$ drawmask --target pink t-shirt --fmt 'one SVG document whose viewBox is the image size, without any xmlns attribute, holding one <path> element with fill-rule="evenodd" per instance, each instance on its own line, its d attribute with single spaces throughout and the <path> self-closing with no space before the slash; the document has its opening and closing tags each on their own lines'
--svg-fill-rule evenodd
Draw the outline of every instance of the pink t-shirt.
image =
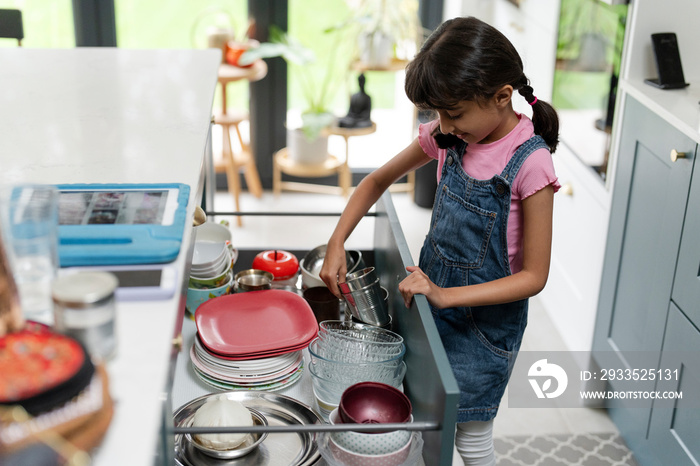
<svg viewBox="0 0 700 466">
<path fill-rule="evenodd" d="M 525 160 L 512 185 L 510 213 L 507 226 L 508 251 L 512 274 L 522 270 L 523 260 L 522 248 L 523 232 L 522 200 L 530 196 L 548 185 L 552 185 L 555 192 L 561 187 L 556 177 L 551 154 L 547 149 L 538 149 Z M 519 122 L 509 134 L 499 140 L 489 144 L 469 144 L 463 159 L 463 169 L 470 177 L 481 180 L 487 180 L 502 172 L 518 147 L 534 135 L 534 128 L 532 122 L 526 115 L 518 114 Z M 438 161 L 437 177 L 439 182 L 447 151 L 438 147 L 432 134 L 439 122 L 437 119 L 419 126 L 419 143 L 426 154 Z"/>
</svg>

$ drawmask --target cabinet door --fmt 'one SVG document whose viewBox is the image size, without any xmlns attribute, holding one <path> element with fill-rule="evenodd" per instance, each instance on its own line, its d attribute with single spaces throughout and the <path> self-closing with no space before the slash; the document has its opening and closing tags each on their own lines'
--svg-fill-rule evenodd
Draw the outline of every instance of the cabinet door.
<svg viewBox="0 0 700 466">
<path fill-rule="evenodd" d="M 677 466 L 696 465 L 700 462 L 700 419 L 698 415 L 700 387 L 700 361 L 697 356 L 700 351 L 700 333 L 673 303 L 670 308 L 660 367 L 664 376 L 658 383 L 656 388 L 657 392 L 678 392 L 682 394 L 682 398 L 671 400 L 656 400 L 653 405 L 649 436 L 650 450 L 654 452 L 660 464 Z"/>
<path fill-rule="evenodd" d="M 672 162 L 669 156 L 672 149 L 690 153 L 694 150 L 695 143 L 630 96 L 626 97 L 618 158 L 594 339 L 594 356 L 601 368 L 617 368 L 654 367 L 658 361 L 633 361 L 637 355 L 660 351 L 670 298 L 692 168 L 692 156 Z M 651 406 L 650 401 L 647 409 L 616 409 L 612 404 L 610 414 L 632 448 L 641 447 L 646 435 Z M 611 385 L 614 390 L 652 390 L 655 385 L 629 384 L 617 382 Z"/>
<path fill-rule="evenodd" d="M 603 260 L 608 212 L 596 196 L 605 188 L 590 168 L 581 163 L 565 145 L 561 145 L 553 158 L 557 176 L 563 187 L 554 197 L 552 252 L 550 272 L 546 286 L 539 296 L 556 328 L 563 338 L 569 351 L 590 351 L 592 342 Z"/>
<path fill-rule="evenodd" d="M 686 212 L 685 221 L 673 288 L 673 300 L 695 325 L 700 328 L 700 280 L 700 167 L 695 167 L 693 178 L 691 185 Z M 698 152 L 696 147 L 696 157 Z"/>
<path fill-rule="evenodd" d="M 609 227 L 599 309 L 599 323 L 596 341 L 600 344 L 595 349 L 616 349 L 620 351 L 656 351 L 660 350 L 685 212 L 695 147 L 695 143 L 628 95 L 625 107 Z M 673 149 L 689 153 L 689 157 L 673 162 L 669 156 Z"/>
</svg>

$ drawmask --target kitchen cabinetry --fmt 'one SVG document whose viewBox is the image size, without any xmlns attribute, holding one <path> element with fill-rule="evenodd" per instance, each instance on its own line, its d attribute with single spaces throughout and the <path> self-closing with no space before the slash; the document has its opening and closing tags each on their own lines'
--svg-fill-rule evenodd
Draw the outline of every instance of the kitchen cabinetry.
<svg viewBox="0 0 700 466">
<path fill-rule="evenodd" d="M 700 444 L 697 439 L 700 431 L 700 419 L 697 415 L 700 387 L 700 333 L 683 312 L 672 302 L 670 306 L 666 328 L 663 350 L 659 367 L 670 371 L 670 380 L 662 380 L 655 389 L 664 392 L 682 392 L 685 398 L 674 400 L 656 400 L 652 412 L 649 433 L 649 449 L 654 452 L 656 464 L 683 466 L 697 465 L 700 458 Z"/>
<path fill-rule="evenodd" d="M 700 246 L 698 242 L 700 201 L 700 170 L 696 164 L 700 139 L 700 113 L 697 106 L 700 98 L 700 65 L 691 49 L 699 36 L 693 20 L 700 12 L 700 4 L 694 1 L 676 0 L 671 2 L 633 2 L 623 58 L 618 108 L 623 109 L 616 117 L 617 138 L 612 201 L 594 340 L 594 357 L 601 369 L 637 369 L 646 366 L 650 369 L 677 371 L 670 379 L 643 381 L 611 381 L 608 386 L 611 391 L 683 391 L 683 398 L 674 400 L 649 400 L 632 409 L 619 400 L 607 403 L 610 415 L 641 465 L 698 464 L 700 439 L 696 412 L 700 374 L 697 357 L 700 346 L 698 299 L 699 295 Z M 650 41 L 651 33 L 675 31 L 678 36 L 688 89 L 663 91 L 644 84 L 644 79 L 656 75 Z"/>
<path fill-rule="evenodd" d="M 680 247 L 675 275 L 672 299 L 684 312 L 694 326 L 700 328 L 700 206 L 700 165 L 696 164 L 688 201 L 687 210 Z"/>
<path fill-rule="evenodd" d="M 612 203 L 594 345 L 594 356 L 601 368 L 610 369 L 657 367 L 658 359 L 654 359 L 662 349 L 664 333 L 686 210 L 686 205 L 697 144 L 632 97 L 627 96 L 619 146 L 615 187 Z M 615 421 L 630 445 L 639 455 L 646 446 L 647 428 L 652 408 L 651 398 L 642 408 L 628 409 L 620 403 L 609 404 L 611 418 Z M 610 381 L 610 389 L 617 391 L 653 391 L 656 381 Z M 687 153 L 686 157 L 672 160 L 670 156 L 672 150 Z"/>
<path fill-rule="evenodd" d="M 570 351 L 589 351 L 592 343 L 603 258 L 603 248 L 607 223 L 607 207 L 606 199 L 609 195 L 597 175 L 570 151 L 566 145 L 562 143 L 553 157 L 556 173 L 562 188 L 554 197 L 552 249 L 550 272 L 547 284 L 539 296 L 552 322 L 562 337 Z"/>
</svg>

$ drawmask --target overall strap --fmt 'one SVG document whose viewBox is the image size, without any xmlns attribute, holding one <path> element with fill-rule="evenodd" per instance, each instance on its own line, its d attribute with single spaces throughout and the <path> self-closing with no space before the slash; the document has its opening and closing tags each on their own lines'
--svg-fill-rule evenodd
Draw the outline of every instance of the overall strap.
<svg viewBox="0 0 700 466">
<path fill-rule="evenodd" d="M 545 142 L 543 138 L 539 135 L 535 135 L 518 147 L 512 158 L 511 158 L 501 174 L 501 176 L 511 184 L 528 156 L 535 151 L 543 148 L 549 150 L 549 146 Z"/>
<path fill-rule="evenodd" d="M 465 141 L 459 140 L 454 146 L 447 149 L 447 155 L 451 154 L 455 157 L 457 162 L 461 165 L 463 157 L 466 151 L 467 144 Z"/>
</svg>

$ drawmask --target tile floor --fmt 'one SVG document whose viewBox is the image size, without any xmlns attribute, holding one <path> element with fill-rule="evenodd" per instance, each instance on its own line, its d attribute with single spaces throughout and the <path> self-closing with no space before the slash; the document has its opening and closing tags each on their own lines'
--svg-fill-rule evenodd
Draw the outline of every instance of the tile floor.
<svg viewBox="0 0 700 466">
<path fill-rule="evenodd" d="M 548 409 L 524 408 L 508 408 L 506 395 L 494 425 L 494 437 L 505 439 L 511 437 L 592 434 L 617 434 L 618 430 L 603 410 L 586 408 Z M 291 217 L 269 215 L 243 217 L 243 227 L 236 226 L 235 217 L 221 217 L 216 220 L 229 219 L 236 247 L 244 248 L 273 247 L 295 249 L 309 249 L 325 243 L 332 232 L 337 220 L 337 216 L 319 217 Z M 295 212 L 316 212 L 341 213 L 346 201 L 339 196 L 283 192 L 278 198 L 266 190 L 260 200 L 244 192 L 241 198 L 241 211 L 268 213 Z M 416 205 L 407 193 L 396 193 L 391 196 L 415 263 L 429 224 L 431 211 Z M 564 350 L 565 346 L 537 297 L 531 299 L 529 324 L 522 346 L 522 350 Z M 363 249 L 372 247 L 373 219 L 369 217 L 361 222 L 346 243 L 347 248 Z M 228 212 L 233 210 L 232 198 L 225 191 L 216 193 L 214 206 L 218 212 Z M 461 465 L 461 461 L 456 457 L 454 464 Z"/>
</svg>

